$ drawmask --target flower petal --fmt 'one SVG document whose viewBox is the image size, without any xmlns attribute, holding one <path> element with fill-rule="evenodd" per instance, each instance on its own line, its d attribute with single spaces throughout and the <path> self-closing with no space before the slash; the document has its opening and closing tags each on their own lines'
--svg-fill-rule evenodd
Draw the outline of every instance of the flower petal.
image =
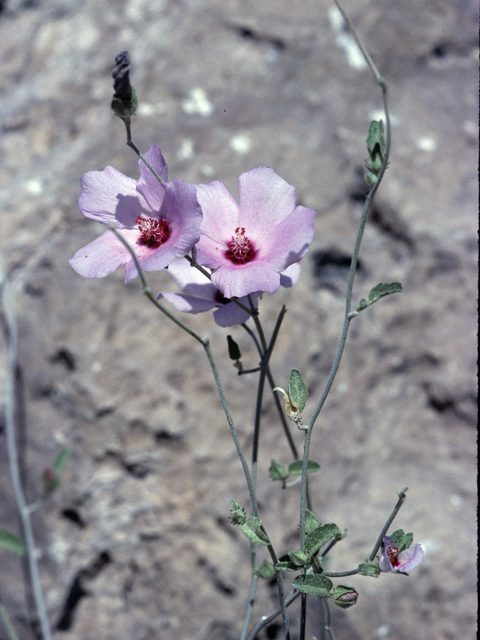
<svg viewBox="0 0 480 640">
<path fill-rule="evenodd" d="M 197 193 L 194 186 L 181 180 L 175 179 L 167 185 L 165 196 L 160 213 L 160 216 L 164 218 L 170 223 L 172 230 L 172 234 L 168 241 L 175 245 L 176 257 L 182 257 L 186 255 L 199 240 L 202 220 L 202 210 L 197 198 Z"/>
<path fill-rule="evenodd" d="M 292 264 L 301 260 L 306 253 L 314 235 L 315 226 L 314 221 L 317 214 L 314 210 L 299 206 L 284 220 L 270 230 L 269 237 L 264 240 L 260 256 L 261 260 L 267 260 L 276 268 L 282 271 Z"/>
<path fill-rule="evenodd" d="M 96 220 L 104 224 L 113 224 L 120 229 L 125 228 L 132 229 L 136 218 L 140 214 L 151 215 L 149 208 L 143 197 L 136 190 L 136 181 L 124 175 L 112 167 L 108 166 L 102 171 L 91 171 L 83 175 L 81 179 L 81 194 L 79 200 L 79 209 L 85 216 Z"/>
<path fill-rule="evenodd" d="M 69 262 L 74 270 L 80 275 L 86 278 L 96 278 L 104 277 L 114 272 L 120 266 L 127 263 L 132 258 L 126 248 L 115 236 L 111 231 L 106 231 L 102 235 L 86 246 L 78 250 Z"/>
<path fill-rule="evenodd" d="M 217 269 L 212 275 L 212 283 L 228 298 L 236 297 L 240 298 L 254 292 L 265 292 L 272 293 L 277 290 L 280 285 L 280 276 L 269 263 L 252 262 L 241 266 L 235 265 L 224 265 Z"/>
<path fill-rule="evenodd" d="M 203 212 L 203 219 L 201 227 L 201 236 L 196 248 L 199 263 L 210 268 L 216 268 L 223 260 L 223 254 L 227 248 L 227 244 L 238 226 L 238 217 L 239 213 L 238 204 L 228 191 L 223 183 L 215 181 L 205 185 L 195 185 L 198 200 Z"/>
<path fill-rule="evenodd" d="M 379 560 L 379 567 L 382 572 L 390 572 L 394 571 L 391 561 L 388 555 L 388 551 L 390 550 L 393 540 L 393 537 L 389 536 L 384 536 L 383 541 L 383 548 Z"/>
<path fill-rule="evenodd" d="M 136 186 L 137 189 L 145 199 L 153 212 L 159 212 L 161 208 L 164 197 L 166 185 L 162 184 L 155 176 L 145 163 L 140 158 L 139 163 L 139 172 L 140 176 Z M 148 152 L 144 154 L 145 159 L 167 184 L 168 176 L 168 168 L 165 160 L 158 145 L 153 145 Z"/>
<path fill-rule="evenodd" d="M 168 272 L 173 278 L 179 288 L 185 293 L 214 301 L 217 290 L 208 278 L 196 268 L 191 266 L 187 259 L 181 258 L 172 262 L 168 268 Z"/>
<path fill-rule="evenodd" d="M 260 166 L 241 175 L 239 179 L 240 208 L 239 225 L 245 227 L 247 235 L 253 234 L 255 229 L 255 240 L 261 244 L 273 228 L 292 213 L 296 206 L 296 190 L 271 169 Z"/>
<path fill-rule="evenodd" d="M 156 248 L 152 248 L 142 244 L 138 244 L 135 240 L 134 249 L 141 267 L 144 271 L 154 271 L 161 270 L 168 266 L 176 257 L 176 252 L 174 247 L 168 242 Z M 126 279 L 125 282 L 129 282 L 134 278 L 138 276 L 138 271 L 133 260 L 125 266 Z"/>
<path fill-rule="evenodd" d="M 410 571 L 417 566 L 423 562 L 424 556 L 424 552 L 420 544 L 414 544 L 399 554 L 398 559 L 400 562 L 399 571 L 406 572 Z"/>
<path fill-rule="evenodd" d="M 250 317 L 248 313 L 244 311 L 233 302 L 230 302 L 222 306 L 213 313 L 215 321 L 220 327 L 227 327 L 238 324 L 242 324 L 247 321 Z"/>
<path fill-rule="evenodd" d="M 157 299 L 164 299 L 172 303 L 178 311 L 195 314 L 211 310 L 216 306 L 215 301 L 197 297 L 192 295 L 180 294 L 169 292 L 160 292 L 157 297 Z"/>
<path fill-rule="evenodd" d="M 291 265 L 285 270 L 280 273 L 280 285 L 286 288 L 290 288 L 298 282 L 300 275 L 301 269 L 300 264 L 296 263 Z"/>
</svg>

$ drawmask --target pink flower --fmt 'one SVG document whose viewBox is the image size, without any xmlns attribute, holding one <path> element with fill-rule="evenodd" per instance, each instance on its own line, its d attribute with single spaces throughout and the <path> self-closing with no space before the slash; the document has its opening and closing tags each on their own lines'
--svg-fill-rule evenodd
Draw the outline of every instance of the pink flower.
<svg viewBox="0 0 480 640">
<path fill-rule="evenodd" d="M 156 298 L 168 300 L 180 311 L 195 314 L 216 309 L 213 314 L 215 320 L 220 326 L 225 327 L 246 322 L 250 316 L 233 302 L 223 296 L 211 281 L 185 259 L 179 259 L 169 265 L 168 272 L 173 278 L 183 293 L 179 294 L 170 292 L 160 292 Z M 250 307 L 247 297 L 243 297 L 238 301 L 249 309 Z M 252 294 L 252 299 L 256 309 L 259 294 Z"/>
<path fill-rule="evenodd" d="M 172 303 L 178 311 L 195 314 L 216 309 L 213 314 L 216 323 L 222 327 L 226 327 L 246 322 L 250 315 L 221 293 L 210 280 L 197 269 L 191 266 L 187 259 L 179 259 L 169 265 L 168 272 L 173 278 L 183 293 L 179 294 L 170 292 L 160 292 L 156 298 L 164 299 Z M 285 287 L 293 286 L 298 280 L 300 273 L 300 266 L 296 264 L 288 268 L 281 276 L 281 284 Z M 258 302 L 261 292 L 253 292 L 251 296 L 254 306 L 258 309 Z M 244 307 L 251 308 L 247 296 L 237 299 Z"/>
<path fill-rule="evenodd" d="M 231 195 L 223 183 L 217 181 L 204 185 L 196 185 L 198 200 L 204 212 L 200 239 L 196 247 L 198 264 L 213 270 L 212 283 L 228 298 L 236 297 L 240 298 L 250 293 L 258 291 L 273 293 L 280 285 L 280 274 L 303 258 L 313 238 L 315 211 L 296 204 L 296 190 L 269 168 L 259 167 L 241 175 L 239 179 L 239 204 Z"/>
<path fill-rule="evenodd" d="M 109 166 L 102 171 L 90 171 L 82 177 L 79 208 L 84 215 L 105 224 L 114 225 L 134 249 L 141 267 L 147 271 L 162 270 L 176 258 L 187 254 L 200 237 L 201 209 L 197 201 L 195 187 L 181 180 L 167 182 L 168 170 L 159 146 L 154 144 L 144 156 L 165 182 L 161 184 L 144 163 L 139 159 L 140 176 L 138 182 Z M 103 235 L 75 253 L 70 263 L 75 271 L 86 278 L 104 277 L 112 273 L 121 265 L 125 265 L 125 282 L 129 282 L 139 274 L 129 252 L 111 231 L 106 231 Z"/>
<path fill-rule="evenodd" d="M 384 536 L 383 541 L 383 549 L 380 556 L 379 563 L 380 570 L 384 572 L 397 572 L 406 573 L 420 564 L 424 558 L 424 553 L 420 544 L 414 544 L 399 553 L 399 547 L 393 544 L 393 537 L 389 536 Z"/>
</svg>

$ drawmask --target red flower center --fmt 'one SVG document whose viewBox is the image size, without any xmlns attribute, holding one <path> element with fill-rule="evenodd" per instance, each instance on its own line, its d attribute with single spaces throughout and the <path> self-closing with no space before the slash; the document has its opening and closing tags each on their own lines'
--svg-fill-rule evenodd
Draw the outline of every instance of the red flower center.
<svg viewBox="0 0 480 640">
<path fill-rule="evenodd" d="M 398 547 L 390 547 L 390 548 L 387 552 L 387 554 L 393 567 L 399 566 L 400 565 L 400 561 L 398 559 L 398 551 L 399 551 Z"/>
<path fill-rule="evenodd" d="M 165 219 L 161 218 L 158 220 L 151 218 L 143 218 L 142 216 L 138 216 L 135 221 L 135 223 L 140 231 L 140 237 L 138 242 L 151 248 L 157 248 L 168 240 L 171 234 L 171 229 L 169 224 Z"/>
<path fill-rule="evenodd" d="M 245 234 L 245 228 L 236 227 L 235 231 L 235 235 L 233 236 L 228 244 L 228 248 L 224 255 L 227 258 L 235 264 L 244 264 L 253 260 L 257 254 L 253 244 Z"/>
</svg>

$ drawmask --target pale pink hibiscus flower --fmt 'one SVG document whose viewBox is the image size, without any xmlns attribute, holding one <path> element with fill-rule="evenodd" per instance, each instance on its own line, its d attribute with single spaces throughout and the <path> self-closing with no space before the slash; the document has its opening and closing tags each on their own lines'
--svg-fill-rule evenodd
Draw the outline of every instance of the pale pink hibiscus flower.
<svg viewBox="0 0 480 640">
<path fill-rule="evenodd" d="M 227 327 L 245 322 L 249 319 L 250 315 L 231 300 L 225 297 L 209 279 L 185 259 L 179 259 L 171 263 L 168 268 L 168 272 L 173 278 L 177 285 L 183 293 L 178 293 L 163 291 L 158 294 L 157 298 L 166 300 L 173 304 L 177 310 L 187 313 L 196 314 L 214 309 L 213 315 L 217 324 L 222 327 Z M 300 265 L 294 264 L 281 274 L 281 286 L 290 287 L 297 282 L 300 274 Z M 262 292 L 252 292 L 251 297 L 254 308 L 258 309 L 258 300 Z M 237 300 L 244 306 L 250 309 L 249 299 L 245 296 Z"/>
<path fill-rule="evenodd" d="M 227 298 L 240 297 L 258 291 L 272 293 L 278 289 L 282 272 L 303 258 L 313 238 L 315 211 L 297 204 L 295 189 L 269 168 L 259 167 L 241 175 L 239 179 L 239 204 L 232 196 L 223 183 L 217 181 L 204 185 L 196 185 L 198 199 L 203 211 L 200 241 L 196 244 L 196 258 L 199 264 L 213 270 L 212 282 Z"/>
<path fill-rule="evenodd" d="M 424 553 L 420 544 L 414 544 L 399 553 L 399 547 L 393 543 L 393 537 L 389 536 L 384 536 L 383 541 L 383 549 L 380 556 L 379 563 L 380 570 L 384 572 L 397 572 L 406 573 L 420 564 L 424 558 Z"/>
<path fill-rule="evenodd" d="M 176 258 L 187 254 L 200 237 L 201 209 L 198 203 L 194 186 L 180 180 L 168 181 L 168 168 L 159 146 L 154 144 L 144 156 L 164 182 L 157 179 L 143 161 L 139 160 L 140 177 L 138 181 L 124 175 L 109 165 L 102 171 L 90 171 L 81 178 L 81 194 L 79 200 L 79 209 L 86 216 L 105 224 L 114 225 L 133 248 L 142 269 L 149 271 L 162 270 Z M 75 253 L 74 257 L 69 261 L 75 271 L 86 278 L 104 277 L 112 273 L 121 265 L 125 265 L 125 282 L 129 282 L 139 274 L 129 251 L 111 231 L 106 231 L 103 235 Z"/>
</svg>

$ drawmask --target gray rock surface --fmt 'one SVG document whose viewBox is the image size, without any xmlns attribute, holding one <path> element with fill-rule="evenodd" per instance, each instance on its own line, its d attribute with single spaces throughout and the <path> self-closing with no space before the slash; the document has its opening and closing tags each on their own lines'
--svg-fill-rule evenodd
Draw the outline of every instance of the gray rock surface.
<svg viewBox="0 0 480 640">
<path fill-rule="evenodd" d="M 160 143 L 172 176 L 196 183 L 220 179 L 235 193 L 239 174 L 258 165 L 270 166 L 297 189 L 300 203 L 318 210 L 316 235 L 296 287 L 263 298 L 261 312 L 268 334 L 283 301 L 289 307 L 271 365 L 278 385 L 286 386 L 291 367 L 301 368 L 310 389 L 309 413 L 328 376 L 340 333 L 347 268 L 365 189 L 362 177 L 368 121 L 380 116 L 381 94 L 370 73 L 360 66 L 350 39 L 329 2 L 204 0 L 36 1 L 5 0 L 0 13 L 1 86 L 0 91 L 0 240 L 16 299 L 26 416 L 21 425 L 29 500 L 38 497 L 41 473 L 64 445 L 73 449 L 62 486 L 34 519 L 43 585 L 56 640 L 224 640 L 238 638 L 247 600 L 250 569 L 248 543 L 228 521 L 231 497 L 246 505 L 249 496 L 203 351 L 143 300 L 137 280 L 125 287 L 121 270 L 104 280 L 82 280 L 66 261 L 101 230 L 78 212 L 79 178 L 84 172 L 110 165 L 136 178 L 138 160 L 126 146 L 123 125 L 109 110 L 112 91 L 110 75 L 115 55 L 128 48 L 133 61 L 133 81 L 141 102 L 134 124 L 134 138 L 141 151 Z M 377 282 L 401 280 L 405 293 L 383 300 L 354 320 L 342 367 L 316 428 L 311 456 L 323 466 L 311 483 L 315 512 L 349 531 L 331 557 L 331 570 L 351 569 L 366 558 L 395 502 L 398 488 L 409 485 L 408 498 L 395 522 L 423 544 L 427 558 L 409 577 L 351 578 L 361 595 L 355 608 L 333 611 L 335 631 L 342 640 L 385 638 L 400 640 L 472 640 L 476 630 L 476 452 L 477 114 L 478 7 L 473 0 L 381 3 L 365 0 L 346 7 L 389 85 L 394 138 L 391 163 L 366 230 L 354 298 L 364 297 Z M 267 477 L 271 457 L 289 463 L 271 397 L 267 393 L 259 465 L 259 505 L 279 554 L 297 547 L 298 488 L 283 492 Z M 255 392 L 255 376 L 238 377 L 225 356 L 225 333 L 206 315 L 186 318 L 191 327 L 210 336 L 241 437 L 250 455 Z M 0 594 L 23 640 L 32 640 L 22 570 L 17 558 L 0 550 Z M 19 532 L 1 427 L 0 440 L 0 525 Z M 274 589 L 260 584 L 254 620 L 275 608 Z M 244 331 L 232 329 L 248 366 L 256 366 L 256 354 Z M 309 637 L 320 637 L 318 606 L 311 601 Z M 167 274 L 155 273 L 148 278 L 154 292 L 166 287 Z M 281 628 L 270 627 L 267 638 L 283 638 Z M 292 604 L 292 621 L 298 621 L 298 607 Z"/>
</svg>

